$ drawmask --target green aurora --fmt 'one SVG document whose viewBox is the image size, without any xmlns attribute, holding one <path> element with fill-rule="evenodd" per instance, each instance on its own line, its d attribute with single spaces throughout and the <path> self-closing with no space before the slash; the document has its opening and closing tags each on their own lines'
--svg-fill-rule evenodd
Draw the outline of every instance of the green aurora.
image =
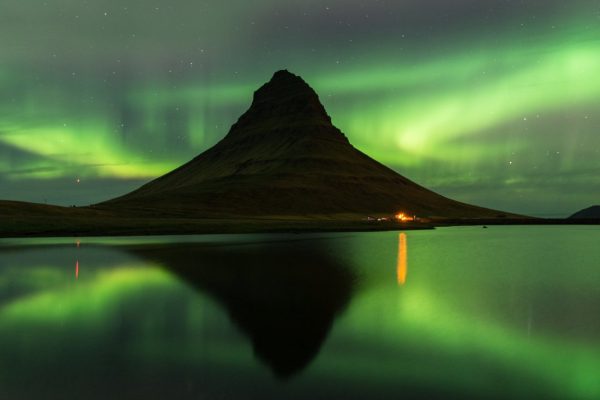
<svg viewBox="0 0 600 400">
<path fill-rule="evenodd" d="M 584 0 L 563 4 L 555 1 L 487 2 L 462 1 L 452 6 L 437 0 L 393 2 L 331 1 L 327 6 L 315 1 L 296 3 L 268 1 L 227 5 L 212 0 L 200 4 L 184 1 L 105 1 L 101 3 L 49 0 L 40 5 L 14 0 L 0 4 L 0 44 L 4 50 L 0 64 L 0 198 L 64 204 L 88 204 L 119 195 L 184 163 L 218 141 L 250 103 L 253 92 L 278 69 L 287 68 L 300 75 L 317 91 L 333 120 L 356 147 L 413 180 L 456 199 L 514 212 L 561 216 L 598 202 L 600 142 L 600 78 L 600 5 Z"/>
</svg>

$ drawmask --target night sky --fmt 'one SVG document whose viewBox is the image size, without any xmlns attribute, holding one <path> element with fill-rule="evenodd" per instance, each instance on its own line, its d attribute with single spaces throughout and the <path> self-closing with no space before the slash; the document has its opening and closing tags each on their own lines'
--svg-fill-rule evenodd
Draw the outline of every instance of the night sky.
<svg viewBox="0 0 600 400">
<path fill-rule="evenodd" d="M 413 180 L 452 198 L 489 207 L 541 216 L 564 216 L 600 201 L 600 0 L 512 0 L 297 1 L 183 0 L 5 0 L 0 3 L 0 198 L 81 206 L 123 194 L 185 162 L 220 140 L 251 101 L 253 92 L 282 67 L 302 76 L 319 94 L 332 119 L 356 147 Z"/>
</svg>

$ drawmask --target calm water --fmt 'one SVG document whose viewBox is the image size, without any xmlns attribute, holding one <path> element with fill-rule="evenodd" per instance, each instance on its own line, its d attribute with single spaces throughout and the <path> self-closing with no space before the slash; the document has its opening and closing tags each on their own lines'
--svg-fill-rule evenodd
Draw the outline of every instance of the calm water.
<svg viewBox="0 0 600 400">
<path fill-rule="evenodd" d="M 468 227 L 423 231 L 343 234 L 206 236 L 200 237 L 36 239 L 0 241 L 0 399 L 222 399 L 443 398 L 600 398 L 600 228 L 594 227 Z"/>
</svg>

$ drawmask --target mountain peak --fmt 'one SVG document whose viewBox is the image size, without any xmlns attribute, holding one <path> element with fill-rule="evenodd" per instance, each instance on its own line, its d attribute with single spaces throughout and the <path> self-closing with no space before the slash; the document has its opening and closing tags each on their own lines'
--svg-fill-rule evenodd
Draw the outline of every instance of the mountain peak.
<svg viewBox="0 0 600 400">
<path fill-rule="evenodd" d="M 290 72 L 286 69 L 282 69 L 275 72 L 272 78 L 271 77 L 271 82 L 274 80 L 282 80 L 293 81 L 297 81 L 305 83 L 301 77 Z"/>
<path fill-rule="evenodd" d="M 275 90 L 282 91 L 292 91 L 296 93 L 303 93 L 307 95 L 316 95 L 315 91 L 299 76 L 292 73 L 285 69 L 275 72 L 270 80 L 255 92 L 256 95 Z"/>
<path fill-rule="evenodd" d="M 251 127 L 255 125 L 285 125 L 293 124 L 331 126 L 331 120 L 315 91 L 300 77 L 286 70 L 278 70 L 268 82 L 255 91 L 251 107 L 240 118 L 232 130 L 237 126 Z"/>
</svg>

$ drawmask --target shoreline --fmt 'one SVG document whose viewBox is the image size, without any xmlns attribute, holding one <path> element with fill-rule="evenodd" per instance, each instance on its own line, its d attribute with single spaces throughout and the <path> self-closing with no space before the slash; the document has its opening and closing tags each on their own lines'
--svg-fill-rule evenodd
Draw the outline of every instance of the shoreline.
<svg viewBox="0 0 600 400">
<path fill-rule="evenodd" d="M 0 238 L 70 237 L 104 237 L 109 236 L 118 237 L 176 235 L 240 234 L 263 233 L 291 233 L 362 232 L 419 230 L 461 226 L 495 226 L 570 225 L 600 225 L 600 219 L 544 219 L 540 218 L 510 219 L 434 219 L 424 222 L 371 221 L 334 219 L 327 220 L 311 219 L 286 219 L 276 218 L 232 219 L 218 218 L 210 219 L 156 218 L 87 218 L 83 219 L 64 217 L 10 217 L 2 216 L 0 220 Z"/>
</svg>

